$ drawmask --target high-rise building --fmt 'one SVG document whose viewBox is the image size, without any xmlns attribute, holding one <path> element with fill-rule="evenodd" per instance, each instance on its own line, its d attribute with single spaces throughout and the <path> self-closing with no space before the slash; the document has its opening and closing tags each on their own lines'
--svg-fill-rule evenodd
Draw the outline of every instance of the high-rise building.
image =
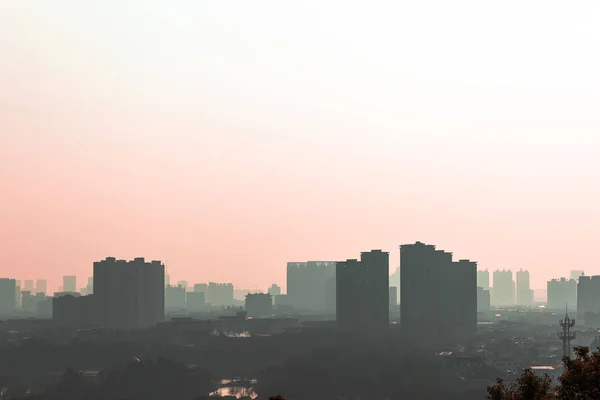
<svg viewBox="0 0 600 400">
<path fill-rule="evenodd" d="M 247 316 L 252 317 L 268 317 L 272 316 L 273 312 L 273 300 L 271 294 L 257 293 L 251 293 L 246 295 L 245 300 L 245 308 Z"/>
<path fill-rule="evenodd" d="M 398 288 L 394 286 L 390 286 L 389 289 L 389 306 L 390 310 L 391 310 L 395 309 L 398 303 Z"/>
<path fill-rule="evenodd" d="M 397 300 L 398 302 L 400 298 L 399 294 L 400 290 L 400 267 L 397 267 L 395 271 L 391 276 L 390 274 L 390 287 L 396 287 L 397 289 Z"/>
<path fill-rule="evenodd" d="M 36 281 L 36 292 L 39 293 L 47 294 L 47 281 L 45 280 L 41 280 L 41 279 Z"/>
<path fill-rule="evenodd" d="M 523 270 L 522 269 L 516 272 L 516 284 L 517 304 L 521 306 L 529 306 L 533 305 L 533 291 L 530 287 L 530 278 L 529 271 Z"/>
<path fill-rule="evenodd" d="M 205 308 L 206 293 L 201 291 L 195 291 L 186 293 L 186 307 L 189 312 L 196 312 L 203 311 Z"/>
<path fill-rule="evenodd" d="M 201 283 L 197 284 L 194 284 L 193 292 L 200 292 L 207 293 L 208 291 L 208 285 L 205 283 Z"/>
<path fill-rule="evenodd" d="M 401 321 L 402 329 L 410 338 L 426 340 L 435 339 L 465 338 L 475 333 L 477 325 L 477 263 L 469 260 L 460 260 L 455 263 L 452 259 L 452 253 L 438 250 L 432 245 L 417 242 L 414 244 L 400 245 L 401 259 Z"/>
<path fill-rule="evenodd" d="M 585 276 L 585 274 L 583 270 L 572 270 L 570 273 L 570 278 L 576 280 L 578 280 L 581 276 Z"/>
<path fill-rule="evenodd" d="M 310 313 L 323 314 L 331 314 L 335 313 L 336 267 L 336 263 L 331 261 L 310 261 L 306 262 L 289 262 L 287 265 L 287 302 L 297 310 Z"/>
<path fill-rule="evenodd" d="M 597 276 L 580 276 L 577 287 L 577 309 L 578 319 L 584 322 L 584 324 L 589 325 L 591 320 L 598 320 L 597 316 L 600 312 L 600 276 L 596 275 Z"/>
<path fill-rule="evenodd" d="M 131 261 L 117 260 L 113 257 L 109 257 L 104 260 L 94 263 L 93 286 L 93 292 L 96 299 L 98 322 L 100 326 L 112 328 L 145 328 L 150 327 L 164 320 L 165 301 L 164 276 L 165 269 L 164 264 L 159 261 L 146 262 L 144 258 L 137 258 Z"/>
<path fill-rule="evenodd" d="M 564 311 L 566 307 L 569 310 L 575 310 L 577 305 L 577 281 L 573 279 L 568 280 L 564 278 L 559 279 L 553 279 L 547 282 L 547 309 L 554 311 Z"/>
<path fill-rule="evenodd" d="M 268 294 L 269 294 L 273 297 L 281 295 L 281 287 L 276 284 L 272 284 L 270 288 L 268 290 Z"/>
<path fill-rule="evenodd" d="M 515 305 L 515 284 L 513 280 L 512 270 L 497 270 L 493 272 L 492 304 L 496 306 L 511 306 Z"/>
<path fill-rule="evenodd" d="M 338 328 L 343 331 L 365 334 L 379 335 L 387 331 L 389 327 L 389 253 L 378 250 L 374 250 L 361 253 L 361 260 L 352 260 L 336 263 L 336 315 Z"/>
<path fill-rule="evenodd" d="M 167 286 L 165 293 L 165 309 L 170 312 L 177 311 L 185 310 L 187 301 L 186 296 L 186 291 L 185 287 L 181 285 L 175 286 Z"/>
<path fill-rule="evenodd" d="M 207 302 L 212 306 L 230 306 L 234 304 L 234 289 L 233 284 L 229 283 L 221 283 L 209 282 L 207 290 Z"/>
<path fill-rule="evenodd" d="M 62 291 L 65 292 L 77 292 L 76 281 L 76 277 L 74 276 L 64 276 L 63 279 L 63 287 Z"/>
<path fill-rule="evenodd" d="M 22 293 L 23 291 L 27 291 L 31 294 L 33 291 L 34 293 L 34 281 L 32 280 L 24 280 L 23 288 L 22 289 Z"/>
<path fill-rule="evenodd" d="M 477 271 L 477 286 L 480 287 L 485 290 L 490 290 L 490 275 L 488 270 L 487 269 L 485 270 L 481 270 Z"/>
<path fill-rule="evenodd" d="M 480 312 L 489 312 L 491 307 L 491 298 L 490 291 L 489 289 L 485 289 L 481 287 L 477 287 L 477 311 Z"/>
<path fill-rule="evenodd" d="M 177 283 L 177 286 L 181 286 L 182 287 L 187 291 L 188 287 L 188 282 L 184 280 L 182 280 Z"/>
<path fill-rule="evenodd" d="M 0 278 L 0 316 L 6 316 L 11 314 L 15 312 L 17 307 L 17 303 L 16 280 L 12 279 L 4 278 Z"/>
</svg>

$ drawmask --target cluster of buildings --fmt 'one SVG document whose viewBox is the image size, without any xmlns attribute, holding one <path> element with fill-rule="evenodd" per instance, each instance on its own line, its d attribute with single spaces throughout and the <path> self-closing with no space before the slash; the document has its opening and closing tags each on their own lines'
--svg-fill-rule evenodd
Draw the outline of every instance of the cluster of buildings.
<svg viewBox="0 0 600 400">
<path fill-rule="evenodd" d="M 138 258 L 128 261 L 109 257 L 93 264 L 93 277 L 89 278 L 86 286 L 77 291 L 77 279 L 73 276 L 65 276 L 59 292 L 48 295 L 46 280 L 17 282 L 13 279 L 0 279 L 0 316 L 13 316 L 18 309 L 25 316 L 54 319 L 60 325 L 76 327 L 96 326 L 106 328 L 142 329 L 154 326 L 170 316 L 202 318 L 208 310 L 217 309 L 245 310 L 246 318 L 269 318 L 276 315 L 297 316 L 307 319 L 335 321 L 340 331 L 364 335 L 377 335 L 387 331 L 391 323 L 399 323 L 403 333 L 409 337 L 433 340 L 437 338 L 464 338 L 476 332 L 479 313 L 489 312 L 491 308 L 530 307 L 535 304 L 528 271 L 520 270 L 513 276 L 512 270 L 496 270 L 492 275 L 486 270 L 477 271 L 477 262 L 463 259 L 454 261 L 452 253 L 421 242 L 400 246 L 400 265 L 390 277 L 389 253 L 379 250 L 362 252 L 359 259 L 348 259 L 344 261 L 308 261 L 287 263 L 287 292 L 283 294 L 280 287 L 274 284 L 265 291 L 243 291 L 243 299 L 231 283 L 198 283 L 190 286 L 185 280 L 171 285 L 163 263 Z M 585 277 L 582 271 L 573 271 L 570 278 L 553 279 L 547 283 L 547 310 L 576 310 L 580 322 L 600 325 L 600 276 Z"/>
</svg>

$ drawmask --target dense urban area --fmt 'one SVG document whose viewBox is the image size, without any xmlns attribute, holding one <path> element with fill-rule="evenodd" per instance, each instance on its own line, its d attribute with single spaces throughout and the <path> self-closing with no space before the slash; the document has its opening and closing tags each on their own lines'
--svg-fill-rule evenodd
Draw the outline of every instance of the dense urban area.
<svg viewBox="0 0 600 400">
<path fill-rule="evenodd" d="M 479 271 L 476 261 L 453 259 L 452 253 L 420 242 L 400 246 L 400 262 L 391 276 L 389 253 L 381 250 L 363 251 L 357 260 L 288 262 L 286 293 L 275 283 L 265 290 L 242 290 L 229 283 L 171 283 L 163 262 L 138 258 L 128 261 L 110 257 L 93 263 L 93 273 L 83 287 L 78 287 L 76 276 L 65 276 L 60 291 L 50 294 L 46 280 L 0 279 L 0 399 L 201 399 L 211 397 L 265 399 L 281 394 L 285 399 L 483 399 L 503 385 L 521 384 L 524 374 L 557 385 L 578 345 L 596 350 L 600 341 L 600 276 L 587 276 L 580 270 L 547 282 L 546 299 L 535 298 L 528 270 Z"/>
</svg>

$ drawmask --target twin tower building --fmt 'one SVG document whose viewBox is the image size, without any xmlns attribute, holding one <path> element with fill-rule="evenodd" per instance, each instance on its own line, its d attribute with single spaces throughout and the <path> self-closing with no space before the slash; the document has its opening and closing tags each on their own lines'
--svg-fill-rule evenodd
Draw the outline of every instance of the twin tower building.
<svg viewBox="0 0 600 400">
<path fill-rule="evenodd" d="M 469 260 L 454 261 L 451 253 L 439 249 L 434 246 L 419 242 L 400 246 L 400 283 L 401 323 L 402 333 L 416 339 L 433 338 L 456 339 L 467 337 L 476 332 L 477 322 L 477 263 Z M 335 314 L 339 330 L 348 332 L 379 335 L 387 331 L 389 327 L 390 303 L 390 291 L 389 270 L 389 253 L 377 249 L 362 253 L 360 259 L 351 259 L 340 262 L 317 261 L 288 263 L 287 276 L 287 294 L 285 302 L 300 312 L 312 313 Z"/>
</svg>

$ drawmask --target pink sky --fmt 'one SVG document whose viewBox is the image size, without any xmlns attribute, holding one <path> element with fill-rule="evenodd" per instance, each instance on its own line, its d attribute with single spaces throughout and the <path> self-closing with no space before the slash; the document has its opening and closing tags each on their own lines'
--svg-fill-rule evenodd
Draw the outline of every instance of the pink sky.
<svg viewBox="0 0 600 400">
<path fill-rule="evenodd" d="M 285 284 L 286 261 L 354 259 L 362 251 L 378 247 L 391 252 L 391 273 L 399 263 L 398 244 L 421 240 L 479 262 L 480 269 L 530 269 L 535 288 L 543 288 L 547 279 L 568 275 L 572 268 L 600 275 L 596 254 L 600 227 L 600 75 L 600 40 L 599 5 L 591 1 L 569 6 L 539 1 L 492 4 L 471 1 L 433 2 L 362 9 L 349 6 L 263 1 L 233 5 L 187 1 L 122 2 L 106 1 L 90 6 L 79 1 L 25 2 L 10 0 L 0 4 L 0 252 L 3 258 L 0 275 L 20 279 L 48 278 L 51 289 L 59 286 L 62 275 L 78 275 L 80 286 L 92 272 L 92 262 L 110 256 L 127 259 L 140 256 L 166 261 L 173 281 L 230 281 L 240 287 L 264 289 L 272 283 Z"/>
</svg>

